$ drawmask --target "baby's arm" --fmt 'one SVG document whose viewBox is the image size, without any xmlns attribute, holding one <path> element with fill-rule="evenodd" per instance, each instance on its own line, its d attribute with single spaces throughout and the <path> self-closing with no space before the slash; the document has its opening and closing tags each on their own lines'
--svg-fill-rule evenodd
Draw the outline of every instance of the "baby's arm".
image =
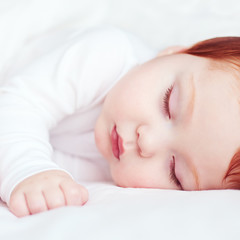
<svg viewBox="0 0 240 240">
<path fill-rule="evenodd" d="M 82 186 L 78 184 L 67 174 L 62 171 L 56 170 L 50 170 L 32 176 L 24 180 L 19 184 L 17 186 L 12 193 L 9 204 L 10 209 L 16 216 L 20 217 L 41 212 L 63 206 L 72 205 L 83 205 L 88 199 L 88 193 L 86 189 Z"/>
<path fill-rule="evenodd" d="M 83 37 L 72 39 L 69 36 L 70 40 L 57 47 L 52 49 L 37 59 L 29 62 L 26 68 L 21 69 L 12 76 L 4 80 L 0 87 L 0 196 L 15 212 L 17 193 L 21 192 L 21 188 L 25 189 L 26 179 L 35 179 L 35 175 L 46 171 L 55 170 L 61 171 L 67 175 L 66 171 L 61 169 L 57 164 L 52 161 L 52 156 L 53 150 L 49 140 L 49 131 L 61 120 L 66 116 L 74 113 L 77 109 L 81 109 L 83 102 L 80 97 L 83 97 L 84 86 L 79 75 L 83 63 L 78 61 L 83 54 L 84 45 L 86 44 L 87 39 Z M 47 175 L 52 174 L 57 175 L 49 171 Z M 58 179 L 63 175 L 58 175 Z"/>
<path fill-rule="evenodd" d="M 35 61 L 31 61 L 26 69 L 22 70 L 14 76 L 5 80 L 0 87 L 0 196 L 15 214 L 20 216 L 45 210 L 46 206 L 53 208 L 63 204 L 63 194 L 60 198 L 54 194 L 50 196 L 47 192 L 59 191 L 60 185 L 65 195 L 65 204 L 70 205 L 76 202 L 67 189 L 74 189 L 81 192 L 81 204 L 87 200 L 87 194 L 84 188 L 74 182 L 68 173 L 55 164 L 51 159 L 53 150 L 49 140 L 49 131 L 60 121 L 65 117 L 81 110 L 85 111 L 88 107 L 93 105 L 102 96 L 102 92 L 111 87 L 113 80 L 120 75 L 124 64 L 124 47 L 117 47 L 115 42 L 126 41 L 117 31 L 107 30 L 88 31 L 81 35 L 73 34 L 66 43 L 57 48 L 47 52 L 47 54 Z M 34 206 L 38 199 L 43 203 L 43 193 L 46 201 L 46 205 Z M 56 197 L 55 203 L 47 199 Z M 25 206 L 25 210 L 21 210 L 21 206 Z M 46 178 L 51 182 L 50 186 Z M 49 191 L 49 185 L 53 190 Z"/>
</svg>

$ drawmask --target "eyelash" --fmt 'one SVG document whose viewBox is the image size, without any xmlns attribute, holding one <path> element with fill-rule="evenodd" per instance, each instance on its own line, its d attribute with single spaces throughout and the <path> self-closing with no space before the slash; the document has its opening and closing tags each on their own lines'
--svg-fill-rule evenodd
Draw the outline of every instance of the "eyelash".
<svg viewBox="0 0 240 240">
<path fill-rule="evenodd" d="M 173 155 L 173 158 L 170 169 L 170 178 L 176 185 L 182 189 L 183 189 L 180 182 L 176 176 L 175 171 L 175 158 Z"/>
<path fill-rule="evenodd" d="M 173 85 L 172 85 L 166 90 L 163 100 L 164 105 L 162 106 L 164 106 L 164 110 L 166 114 L 166 116 L 167 114 L 170 120 L 171 118 L 171 116 L 169 108 L 169 101 L 171 93 L 173 89 Z"/>
</svg>

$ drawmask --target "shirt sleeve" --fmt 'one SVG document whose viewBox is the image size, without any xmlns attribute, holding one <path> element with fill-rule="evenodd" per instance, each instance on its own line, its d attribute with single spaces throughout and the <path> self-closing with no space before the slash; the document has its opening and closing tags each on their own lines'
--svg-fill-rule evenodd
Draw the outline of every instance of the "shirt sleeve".
<svg viewBox="0 0 240 240">
<path fill-rule="evenodd" d="M 126 40 L 124 35 L 116 29 L 111 28 L 99 28 L 81 33 L 75 33 L 70 36 L 66 42 L 48 52 L 30 63 L 23 70 L 19 71 L 9 78 L 5 79 L 1 85 L 0 90 L 0 196 L 2 200 L 8 203 L 12 191 L 17 184 L 26 178 L 34 174 L 44 171 L 54 169 L 60 169 L 51 159 L 53 151 L 51 144 L 49 142 L 49 130 L 65 117 L 72 114 L 78 110 L 91 106 L 95 102 L 102 96 L 102 93 L 112 86 L 114 82 L 113 79 L 117 79 L 121 74 L 125 67 L 126 47 Z"/>
</svg>

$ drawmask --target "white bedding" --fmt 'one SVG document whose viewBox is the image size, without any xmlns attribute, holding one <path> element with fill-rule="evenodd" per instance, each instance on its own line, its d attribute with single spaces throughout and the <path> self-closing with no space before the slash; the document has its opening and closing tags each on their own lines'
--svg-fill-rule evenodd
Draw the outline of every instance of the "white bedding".
<svg viewBox="0 0 240 240">
<path fill-rule="evenodd" d="M 114 186 L 108 179 L 107 169 L 102 170 L 100 166 L 94 166 L 87 162 L 55 152 L 54 157 L 59 164 L 72 161 L 76 166 L 74 175 L 78 175 L 78 180 L 88 188 L 90 195 L 90 201 L 83 207 L 66 207 L 19 219 L 9 212 L 4 203 L 0 203 L 0 239 L 45 239 L 87 239 L 121 240 L 148 239 L 212 239 L 240 239 L 240 191 L 227 190 L 223 191 L 211 191 L 189 192 L 149 189 L 125 189 Z M 31 40 L 47 33 L 69 28 L 85 28 L 101 24 L 111 24 L 133 32 L 141 36 L 151 45 L 157 48 L 161 48 L 174 44 L 181 44 L 188 45 L 205 38 L 226 35 L 240 35 L 240 4 L 238 0 L 123 0 L 0 0 L 0 77 L 2 78 L 18 52 Z M 80 171 L 89 173 L 89 178 Z"/>
</svg>

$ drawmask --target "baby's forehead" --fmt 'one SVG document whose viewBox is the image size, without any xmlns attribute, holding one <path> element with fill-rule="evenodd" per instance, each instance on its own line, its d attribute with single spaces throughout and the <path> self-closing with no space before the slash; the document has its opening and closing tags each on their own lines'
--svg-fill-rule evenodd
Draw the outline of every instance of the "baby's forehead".
<svg viewBox="0 0 240 240">
<path fill-rule="evenodd" d="M 207 75 L 207 79 L 210 80 L 219 81 L 223 81 L 226 85 L 226 87 L 230 87 L 231 90 L 234 96 L 239 96 L 240 98 L 240 72 L 237 66 L 234 64 L 230 62 L 223 60 L 222 61 L 209 59 L 211 60 L 209 60 Z"/>
</svg>

